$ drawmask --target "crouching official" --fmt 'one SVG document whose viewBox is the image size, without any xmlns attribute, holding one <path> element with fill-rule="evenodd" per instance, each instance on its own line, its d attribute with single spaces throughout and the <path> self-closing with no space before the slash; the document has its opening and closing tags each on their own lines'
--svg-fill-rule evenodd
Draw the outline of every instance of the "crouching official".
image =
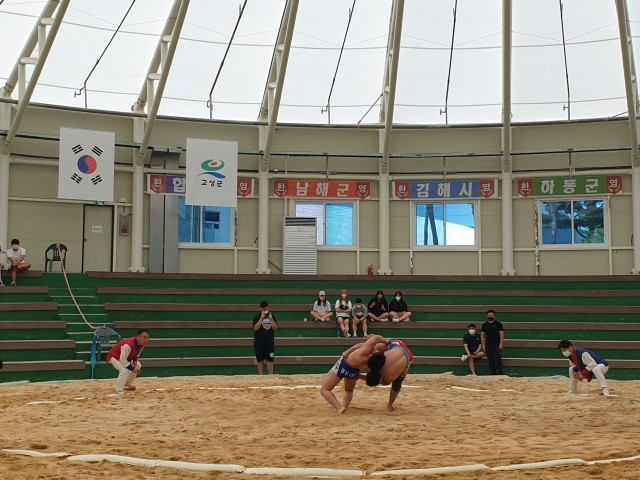
<svg viewBox="0 0 640 480">
<path fill-rule="evenodd" d="M 569 366 L 570 388 L 569 393 L 577 393 L 577 382 L 586 379 L 589 383 L 594 375 L 602 390 L 602 395 L 606 396 L 610 396 L 605 375 L 608 371 L 609 365 L 607 361 L 591 351 L 581 347 L 574 347 L 569 340 L 561 340 L 558 347 L 561 351 L 562 355 L 569 359 L 570 368 Z"/>
<path fill-rule="evenodd" d="M 106 362 L 111 364 L 119 373 L 117 378 L 116 387 L 116 393 L 123 394 L 125 390 L 131 391 L 137 389 L 132 384 L 136 377 L 141 371 L 141 364 L 138 360 L 141 353 L 149 339 L 149 331 L 145 329 L 140 329 L 135 337 L 128 338 L 121 341 L 111 348 L 106 358 Z"/>
</svg>

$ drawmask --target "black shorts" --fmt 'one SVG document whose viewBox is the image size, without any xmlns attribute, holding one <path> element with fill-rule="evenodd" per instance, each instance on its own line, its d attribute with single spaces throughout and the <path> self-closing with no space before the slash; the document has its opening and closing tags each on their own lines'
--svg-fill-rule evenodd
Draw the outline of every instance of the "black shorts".
<svg viewBox="0 0 640 480">
<path fill-rule="evenodd" d="M 274 340 L 254 340 L 255 355 L 257 362 L 268 361 L 273 362 L 275 357 L 274 346 Z"/>
</svg>

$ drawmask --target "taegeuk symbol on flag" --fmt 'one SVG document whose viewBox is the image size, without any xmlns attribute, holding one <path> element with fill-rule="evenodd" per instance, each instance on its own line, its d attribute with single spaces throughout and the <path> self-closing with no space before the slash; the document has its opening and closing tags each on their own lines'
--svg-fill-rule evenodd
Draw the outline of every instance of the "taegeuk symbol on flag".
<svg viewBox="0 0 640 480">
<path fill-rule="evenodd" d="M 60 128 L 60 137 L 58 198 L 97 201 L 113 201 L 114 183 L 115 132 L 110 132 L 65 128 Z"/>
</svg>

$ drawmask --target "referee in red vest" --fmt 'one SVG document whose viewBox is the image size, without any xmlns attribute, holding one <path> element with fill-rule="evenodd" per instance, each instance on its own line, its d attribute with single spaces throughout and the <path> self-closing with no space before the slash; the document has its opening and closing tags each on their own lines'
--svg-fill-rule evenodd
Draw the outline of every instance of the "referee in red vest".
<svg viewBox="0 0 640 480">
<path fill-rule="evenodd" d="M 146 329 L 140 329 L 135 337 L 128 338 L 121 341 L 111 348 L 106 358 L 106 362 L 111 364 L 119 373 L 116 384 L 116 393 L 123 394 L 125 390 L 132 391 L 137 388 L 131 384 L 141 371 L 141 364 L 138 359 L 149 339 L 149 331 Z"/>
</svg>

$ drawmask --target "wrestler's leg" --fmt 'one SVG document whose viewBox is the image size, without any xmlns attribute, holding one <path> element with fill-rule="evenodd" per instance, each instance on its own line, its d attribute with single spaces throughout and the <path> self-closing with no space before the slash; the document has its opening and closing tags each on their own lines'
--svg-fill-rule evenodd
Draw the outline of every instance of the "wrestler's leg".
<svg viewBox="0 0 640 480">
<path fill-rule="evenodd" d="M 345 378 L 344 383 L 343 410 L 341 412 L 339 409 L 339 413 L 344 413 L 349 406 L 353 398 L 354 389 L 357 383 L 357 379 L 353 379 Z"/>
<path fill-rule="evenodd" d="M 340 411 L 343 407 L 337 399 L 332 391 L 335 387 L 341 380 L 336 373 L 332 370 L 330 370 L 325 378 L 323 383 L 321 387 L 321 394 L 336 410 Z"/>
</svg>

